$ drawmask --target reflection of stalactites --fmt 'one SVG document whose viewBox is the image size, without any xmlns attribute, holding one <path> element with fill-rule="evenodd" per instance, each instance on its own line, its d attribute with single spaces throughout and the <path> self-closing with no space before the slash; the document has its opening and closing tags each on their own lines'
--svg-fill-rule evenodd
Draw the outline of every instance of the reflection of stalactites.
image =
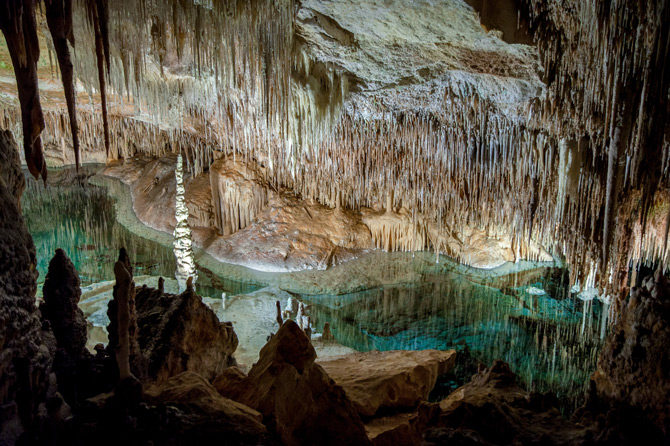
<svg viewBox="0 0 670 446">
<path fill-rule="evenodd" d="M 67 42 L 69 41 L 74 47 L 74 40 L 72 20 L 72 0 L 46 0 L 46 15 L 47 21 L 52 38 L 61 73 L 62 81 L 69 114 L 76 168 L 79 169 L 80 161 L 80 157 L 79 142 L 73 76 L 73 66 Z"/>
<path fill-rule="evenodd" d="M 106 0 L 88 0 L 87 4 L 89 20 L 94 31 L 98 74 L 102 109 L 104 137 L 106 152 L 108 159 L 110 154 L 109 124 L 108 120 L 106 91 L 105 82 L 105 65 L 107 65 L 107 70 L 108 76 L 110 71 L 109 60 L 109 44 L 107 20 L 108 16 Z"/>
<path fill-rule="evenodd" d="M 185 203 L 185 190 L 183 178 L 183 164 L 181 154 L 177 157 L 177 166 L 175 171 L 176 181 L 175 215 L 176 223 L 174 233 L 174 252 L 177 266 L 175 276 L 179 284 L 180 292 L 185 290 L 188 279 L 191 278 L 193 284 L 197 278 L 197 274 L 192 247 L 191 231 L 188 223 L 189 211 Z"/>
<path fill-rule="evenodd" d="M 26 163 L 29 170 L 36 179 L 41 175 L 46 184 L 47 171 L 42 152 L 42 143 L 40 135 L 45 126 L 42 110 L 40 103 L 37 73 L 37 62 L 39 58 L 39 44 L 36 30 L 35 7 L 33 0 L 8 0 L 3 7 L 0 17 L 0 28 L 4 35 L 14 68 L 21 110 L 23 128 L 24 148 Z"/>
</svg>

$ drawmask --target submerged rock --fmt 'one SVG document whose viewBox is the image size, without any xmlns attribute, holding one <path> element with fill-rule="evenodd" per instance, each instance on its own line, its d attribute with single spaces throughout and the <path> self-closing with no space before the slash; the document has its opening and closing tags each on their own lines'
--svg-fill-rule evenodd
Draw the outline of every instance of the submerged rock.
<svg viewBox="0 0 670 446">
<path fill-rule="evenodd" d="M 236 364 L 233 355 L 238 345 L 238 339 L 230 322 L 220 322 L 215 314 L 193 290 L 187 290 L 177 295 L 146 287 L 137 290 L 136 300 L 139 331 L 138 339 L 141 351 L 148 362 L 148 374 L 151 381 L 162 382 L 182 372 L 189 371 L 196 373 L 210 380 L 221 374 L 226 367 Z"/>
<path fill-rule="evenodd" d="M 351 354 L 318 362 L 333 380 L 342 387 L 358 412 L 362 416 L 372 416 L 381 408 L 399 408 L 415 406 L 422 400 L 426 399 L 433 388 L 438 377 L 448 372 L 454 367 L 456 359 L 456 351 L 421 350 L 423 351 L 375 351 Z"/>
<path fill-rule="evenodd" d="M 345 444 L 358 445 L 370 444 L 361 421 L 343 389 L 330 379 L 322 367 L 315 363 L 316 353 L 308 338 L 295 322 L 288 320 L 261 350 L 259 361 L 251 369 L 248 376 L 248 390 L 240 397 L 240 401 L 261 412 L 267 426 L 276 431 L 286 445 L 341 445 Z"/>
</svg>

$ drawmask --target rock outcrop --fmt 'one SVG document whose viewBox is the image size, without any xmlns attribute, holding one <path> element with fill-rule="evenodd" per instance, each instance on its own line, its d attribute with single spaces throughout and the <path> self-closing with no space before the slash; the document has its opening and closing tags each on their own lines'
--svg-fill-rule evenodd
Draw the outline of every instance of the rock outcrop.
<svg viewBox="0 0 670 446">
<path fill-rule="evenodd" d="M 427 399 L 435 384 L 438 377 L 448 372 L 454 367 L 456 359 L 456 351 L 421 350 L 423 351 L 373 351 L 342 356 L 318 362 L 333 380 L 342 387 L 358 412 L 362 416 L 374 416 L 380 408 L 402 409 L 416 406 L 422 400 Z"/>
<path fill-rule="evenodd" d="M 653 276 L 647 277 L 639 288 L 632 288 L 628 302 L 623 305 L 622 312 L 611 333 L 604 344 L 598 363 L 597 369 L 592 376 L 592 388 L 587 402 L 583 409 L 584 416 L 601 417 L 601 437 L 610 436 L 614 442 L 634 444 L 637 440 L 649 444 L 660 442 L 662 436 L 666 445 L 670 439 L 670 357 L 667 352 L 670 341 L 670 287 L 667 278 L 659 271 Z"/>
<path fill-rule="evenodd" d="M 233 356 L 238 344 L 238 340 L 231 323 L 221 323 L 215 314 L 194 291 L 189 289 L 178 295 L 166 293 L 147 287 L 143 287 L 137 290 L 136 298 L 139 344 L 142 354 L 148 362 L 148 379 L 159 383 L 186 371 L 194 372 L 210 380 L 221 374 L 224 369 L 236 363 Z"/>
<path fill-rule="evenodd" d="M 19 208 L 20 194 L 25 184 L 20 170 L 17 146 L 9 132 L 3 131 L 0 135 L 0 219 L 0 444 L 13 444 L 23 432 L 35 435 L 38 409 L 48 396 L 53 356 L 42 339 L 43 327 L 35 301 L 37 272 L 35 247 L 26 227 Z"/>
<path fill-rule="evenodd" d="M 210 440 L 218 440 L 230 444 L 237 444 L 241 442 L 254 441 L 267 436 L 267 430 L 262 423 L 262 415 L 249 407 L 220 395 L 209 382 L 199 375 L 189 371 L 170 378 L 164 382 L 147 389 L 144 400 L 149 404 L 156 405 L 163 404 L 178 408 L 182 412 L 181 417 L 183 421 L 190 419 L 192 423 L 183 423 L 187 430 L 179 433 L 194 445 L 198 437 Z"/>
<path fill-rule="evenodd" d="M 458 389 L 438 404 L 428 405 L 422 409 L 427 428 L 424 433 L 426 445 L 451 444 L 492 445 L 531 444 L 556 445 L 572 445 L 584 443 L 587 436 L 587 429 L 564 420 L 555 406 L 555 398 L 550 395 L 530 394 L 516 384 L 516 377 L 507 364 L 498 360 L 489 367 L 474 375 L 471 381 Z"/>
<path fill-rule="evenodd" d="M 316 354 L 308 338 L 295 322 L 288 320 L 261 350 L 259 360 L 251 369 L 248 376 L 247 390 L 238 400 L 263 414 L 265 424 L 279 435 L 284 444 L 291 446 L 312 444 L 325 445 L 365 445 L 369 444 L 364 428 L 354 408 L 342 388 L 333 382 L 321 366 L 315 363 Z"/>
</svg>

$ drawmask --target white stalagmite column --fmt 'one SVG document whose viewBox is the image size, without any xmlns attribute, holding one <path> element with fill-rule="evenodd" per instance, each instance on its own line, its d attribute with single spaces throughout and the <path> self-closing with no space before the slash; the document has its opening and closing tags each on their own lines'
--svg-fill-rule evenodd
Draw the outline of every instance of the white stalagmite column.
<svg viewBox="0 0 670 446">
<path fill-rule="evenodd" d="M 186 289 L 186 284 L 189 277 L 193 277 L 193 283 L 195 283 L 197 277 L 192 246 L 191 231 L 188 222 L 189 211 L 185 203 L 185 190 L 183 178 L 183 164 L 181 154 L 179 154 L 177 160 L 177 164 L 175 172 L 176 178 L 176 191 L 175 216 L 177 221 L 174 232 L 175 239 L 173 243 L 176 262 L 176 269 L 175 276 L 178 282 L 180 293 Z"/>
</svg>

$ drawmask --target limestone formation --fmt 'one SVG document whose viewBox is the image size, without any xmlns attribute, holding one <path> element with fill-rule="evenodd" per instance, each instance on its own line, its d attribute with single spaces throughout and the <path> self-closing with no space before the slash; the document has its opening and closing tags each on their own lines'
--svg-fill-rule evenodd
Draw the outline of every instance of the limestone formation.
<svg viewBox="0 0 670 446">
<path fill-rule="evenodd" d="M 194 428 L 192 434 L 197 435 L 206 435 L 214 438 L 217 432 L 228 435 L 219 439 L 226 442 L 235 442 L 236 438 L 229 435 L 234 434 L 244 437 L 258 438 L 265 435 L 266 429 L 262 422 L 262 415 L 253 409 L 235 401 L 220 396 L 212 385 L 201 376 L 193 372 L 186 371 L 148 389 L 145 394 L 145 401 L 150 404 L 165 404 L 178 407 L 195 414 L 194 408 L 203 413 L 211 420 L 205 425 L 197 426 L 201 430 L 206 426 L 209 431 L 197 433 Z"/>
<path fill-rule="evenodd" d="M 333 380 L 342 387 L 358 412 L 362 416 L 373 416 L 381 409 L 405 409 L 416 407 L 420 401 L 426 400 L 435 385 L 437 378 L 453 369 L 456 359 L 456 351 L 452 350 L 442 352 L 434 350 L 424 350 L 422 351 L 389 351 L 383 352 L 375 351 L 353 354 L 332 358 L 318 362 Z"/>
<path fill-rule="evenodd" d="M 595 418 L 599 413 L 611 416 L 610 412 L 618 411 L 622 419 L 619 423 L 629 427 L 632 433 L 636 430 L 636 426 L 645 424 L 644 417 L 661 431 L 667 441 L 670 436 L 670 361 L 666 350 L 670 342 L 670 287 L 667 277 L 660 274 L 660 269 L 655 275 L 647 277 L 643 282 L 642 286 L 631 290 L 630 297 L 603 348 L 598 361 L 598 366 L 592 377 L 592 392 L 584 410 Z M 651 437 L 654 428 L 650 426 L 644 430 Z M 626 438 L 630 443 L 634 438 Z"/>
<path fill-rule="evenodd" d="M 119 376 L 121 380 L 129 379 L 132 375 L 130 369 L 130 337 L 129 333 L 130 319 L 130 303 L 131 283 L 132 277 L 123 261 L 119 260 L 115 265 L 114 270 L 116 280 L 114 301 L 116 302 L 116 320 L 111 320 L 111 325 L 116 324 L 118 340 L 115 350 L 115 355 L 117 364 L 119 371 Z"/>
<path fill-rule="evenodd" d="M 18 205 L 24 184 L 18 161 L 18 148 L 9 134 L 1 131 L 0 137 L 0 241 L 0 404 L 3 409 L 0 418 L 0 443 L 14 444 L 23 432 L 28 432 L 28 439 L 36 433 L 38 410 L 47 397 L 53 354 L 43 340 L 43 325 L 40 319 L 35 300 L 37 275 L 35 247 L 26 227 Z"/>
<path fill-rule="evenodd" d="M 495 361 L 489 368 L 481 370 L 470 382 L 455 391 L 433 408 L 427 407 L 422 410 L 430 413 L 424 415 L 427 428 L 424 435 L 426 445 L 435 445 L 447 443 L 481 445 L 527 444 L 568 445 L 587 444 L 588 432 L 584 427 L 569 422 L 562 418 L 551 397 L 537 394 L 530 394 L 519 387 L 515 382 L 516 378 L 507 365 L 501 361 Z"/>
<path fill-rule="evenodd" d="M 142 381 L 146 380 L 146 361 L 140 350 L 138 339 L 138 326 L 136 306 L 136 295 L 135 284 L 133 280 L 132 268 L 130 259 L 124 247 L 119 250 L 119 257 L 114 268 L 116 280 L 113 290 L 113 299 L 109 302 L 107 314 L 110 322 L 107 328 L 109 342 L 107 348 L 111 358 L 122 359 L 124 363 L 116 363 L 116 367 L 127 376 L 132 375 Z M 130 366 L 128 371 L 125 367 L 125 362 L 127 356 Z M 126 332 L 128 337 L 126 342 Z"/>
<path fill-rule="evenodd" d="M 235 364 L 233 356 L 238 344 L 238 340 L 231 323 L 221 323 L 215 314 L 191 288 L 178 295 L 174 295 L 143 286 L 138 290 L 136 298 L 139 346 L 143 356 L 148 363 L 148 377 L 150 381 L 161 383 L 173 376 L 186 371 L 194 372 L 210 380 L 221 374 L 225 368 Z"/>
<path fill-rule="evenodd" d="M 80 279 L 74 266 L 63 249 L 57 249 L 49 265 L 49 270 L 45 280 L 43 289 L 44 303 L 39 306 L 43 318 L 49 321 L 59 347 L 65 350 L 71 358 L 76 359 L 84 355 L 87 338 L 87 325 L 82 312 L 78 305 L 81 296 Z"/>
<path fill-rule="evenodd" d="M 314 349 L 304 333 L 295 322 L 288 320 L 261 350 L 259 361 L 250 370 L 248 376 L 248 389 L 239 400 L 263 414 L 265 424 L 278 433 L 285 445 L 298 445 L 309 444 L 332 445 L 350 444 L 365 445 L 370 444 L 362 424 L 351 403 L 346 396 L 344 390 L 333 382 L 319 365 L 314 363 L 316 355 Z"/>
<path fill-rule="evenodd" d="M 322 340 L 325 342 L 330 342 L 334 340 L 330 327 L 330 323 L 325 321 L 322 336 Z"/>
<path fill-rule="evenodd" d="M 277 309 L 276 316 L 276 320 L 279 327 L 280 327 L 283 325 L 283 321 L 282 314 L 281 305 L 280 301 L 276 301 L 276 311 Z"/>
</svg>

